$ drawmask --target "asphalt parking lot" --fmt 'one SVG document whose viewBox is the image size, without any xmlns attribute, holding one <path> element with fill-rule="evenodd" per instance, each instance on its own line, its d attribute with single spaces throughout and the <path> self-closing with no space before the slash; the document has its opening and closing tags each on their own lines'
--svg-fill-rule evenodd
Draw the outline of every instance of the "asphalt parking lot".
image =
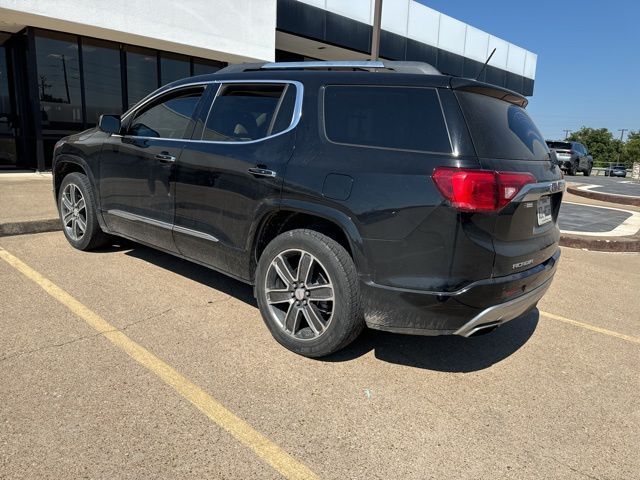
<svg viewBox="0 0 640 480">
<path fill-rule="evenodd" d="M 292 355 L 271 338 L 255 306 L 250 287 L 188 262 L 130 243 L 93 253 L 78 252 L 68 245 L 61 232 L 0 238 L 0 478 L 375 478 L 432 479 L 501 478 L 625 479 L 638 478 L 640 434 L 640 300 L 640 254 L 612 254 L 564 248 L 556 280 L 536 311 L 507 324 L 490 335 L 468 339 L 448 337 L 411 337 L 368 331 L 347 350 L 322 361 Z"/>
<path fill-rule="evenodd" d="M 597 176 L 593 175 L 585 178 L 583 175 L 569 176 L 566 177 L 567 181 L 572 182 L 597 186 L 592 191 L 619 195 L 636 196 L 640 196 L 640 182 L 633 180 L 629 171 L 626 177 L 622 178 L 616 177 Z"/>
</svg>

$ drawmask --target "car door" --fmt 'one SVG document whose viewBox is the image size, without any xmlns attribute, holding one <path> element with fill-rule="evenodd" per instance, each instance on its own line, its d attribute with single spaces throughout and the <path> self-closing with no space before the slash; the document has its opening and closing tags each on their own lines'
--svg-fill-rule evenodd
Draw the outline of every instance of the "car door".
<svg viewBox="0 0 640 480">
<path fill-rule="evenodd" d="M 205 89 L 204 85 L 192 85 L 163 93 L 146 101 L 124 117 L 120 135 L 111 135 L 104 143 L 100 160 L 100 198 L 103 217 L 112 232 L 170 251 L 176 251 L 172 232 L 175 210 L 173 176 L 176 163 L 181 154 L 186 139 L 191 135 L 193 128 L 193 116 Z"/>
<path fill-rule="evenodd" d="M 300 115 L 302 98 L 302 84 L 289 81 L 221 81 L 209 108 L 202 110 L 192 141 L 187 144 L 178 162 L 175 181 L 176 209 L 174 237 L 179 253 L 189 258 L 242 278 L 248 278 L 249 258 L 247 252 L 256 218 L 260 217 L 262 210 L 274 208 L 279 202 L 285 168 L 293 152 L 295 125 Z"/>
</svg>

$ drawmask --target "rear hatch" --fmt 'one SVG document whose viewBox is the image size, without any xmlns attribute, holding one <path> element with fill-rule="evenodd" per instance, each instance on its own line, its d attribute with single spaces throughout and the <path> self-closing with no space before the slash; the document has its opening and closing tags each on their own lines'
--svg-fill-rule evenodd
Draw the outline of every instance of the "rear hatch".
<svg viewBox="0 0 640 480">
<path fill-rule="evenodd" d="M 572 147 L 571 143 L 567 142 L 553 141 L 549 141 L 551 142 L 546 142 L 549 149 L 555 150 L 557 157 L 561 160 L 568 160 L 572 155 Z"/>
<path fill-rule="evenodd" d="M 548 260 L 558 248 L 559 234 L 557 222 L 564 185 L 560 169 L 552 163 L 549 150 L 542 136 L 524 108 L 526 100 L 522 97 L 504 90 L 485 87 L 463 86 L 455 91 L 467 124 L 482 168 L 499 172 L 530 173 L 536 180 L 524 186 L 510 202 L 495 215 L 492 235 L 495 253 L 493 276 L 500 277 L 529 269 Z"/>
</svg>

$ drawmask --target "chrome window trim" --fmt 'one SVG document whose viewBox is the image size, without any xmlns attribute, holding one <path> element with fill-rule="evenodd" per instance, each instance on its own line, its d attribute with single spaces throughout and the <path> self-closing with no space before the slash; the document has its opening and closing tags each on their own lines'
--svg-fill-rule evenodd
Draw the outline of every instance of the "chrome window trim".
<svg viewBox="0 0 640 480">
<path fill-rule="evenodd" d="M 200 139 L 193 139 L 188 141 L 199 143 L 215 144 L 236 145 L 234 144 L 243 145 L 257 143 L 285 134 L 293 130 L 298 124 L 302 114 L 302 106 L 304 95 L 304 87 L 301 82 L 293 80 L 286 80 L 272 79 L 266 80 L 245 79 L 241 80 L 219 80 L 214 82 L 220 85 L 212 101 L 204 123 L 204 127 Z M 210 116 L 221 88 L 225 84 L 275 84 L 294 85 L 296 88 L 296 97 L 292 119 L 288 127 L 280 132 L 263 137 L 259 139 L 243 141 L 232 141 L 206 140 L 202 139 Z M 286 92 L 286 88 L 282 92 L 281 101 L 286 93 Z"/>
<path fill-rule="evenodd" d="M 176 232 L 215 242 L 220 241 L 214 236 L 203 232 L 180 226 L 177 226 L 170 223 L 135 214 L 117 209 L 109 209 L 107 213 L 118 217 L 133 221 L 144 223 Z"/>
<path fill-rule="evenodd" d="M 221 86 L 224 84 L 281 84 L 294 85 L 296 88 L 296 99 L 294 105 L 294 110 L 291 122 L 288 128 L 280 132 L 259 139 L 247 141 L 218 141 L 198 139 L 178 139 L 162 137 L 153 137 L 126 135 L 127 138 L 131 138 L 147 140 L 159 140 L 173 142 L 180 142 L 203 143 L 232 145 L 237 144 L 241 145 L 256 143 L 282 135 L 289 132 L 295 128 L 298 124 L 302 115 L 302 107 L 304 95 L 304 87 L 302 83 L 294 80 L 264 79 L 247 79 L 237 80 L 213 80 L 201 82 L 196 82 L 180 85 L 157 93 L 142 100 L 122 115 L 121 120 L 121 124 L 125 122 L 130 116 L 135 114 L 146 105 L 161 96 L 181 89 L 190 87 L 214 84 Z M 204 124 L 205 128 L 210 114 L 220 89 L 218 88 L 209 108 Z M 122 138 L 126 136 L 119 134 L 112 134 L 111 136 L 117 138 Z M 283 97 L 286 92 L 286 88 L 283 93 Z"/>
<path fill-rule="evenodd" d="M 202 81 L 198 82 L 187 83 L 164 90 L 155 92 L 144 98 L 134 105 L 121 116 L 121 124 L 128 119 L 131 115 L 134 115 L 146 105 L 161 96 L 186 88 L 198 86 L 205 86 L 216 82 L 212 81 Z M 161 137 L 147 137 L 150 138 L 163 138 Z M 141 138 L 140 136 L 135 138 Z"/>
</svg>

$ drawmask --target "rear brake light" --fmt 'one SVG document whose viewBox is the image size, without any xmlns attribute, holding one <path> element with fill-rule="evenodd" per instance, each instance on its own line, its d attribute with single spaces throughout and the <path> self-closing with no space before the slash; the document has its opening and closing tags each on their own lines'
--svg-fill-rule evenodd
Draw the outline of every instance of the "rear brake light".
<svg viewBox="0 0 640 480">
<path fill-rule="evenodd" d="M 509 172 L 499 172 L 487 170 L 480 170 L 443 167 L 437 167 L 431 175 L 437 187 L 446 199 L 450 201 L 452 206 L 462 211 L 473 212 L 494 212 L 500 210 L 513 200 L 520 190 L 527 184 L 536 182 L 535 177 L 529 173 Z"/>
</svg>

